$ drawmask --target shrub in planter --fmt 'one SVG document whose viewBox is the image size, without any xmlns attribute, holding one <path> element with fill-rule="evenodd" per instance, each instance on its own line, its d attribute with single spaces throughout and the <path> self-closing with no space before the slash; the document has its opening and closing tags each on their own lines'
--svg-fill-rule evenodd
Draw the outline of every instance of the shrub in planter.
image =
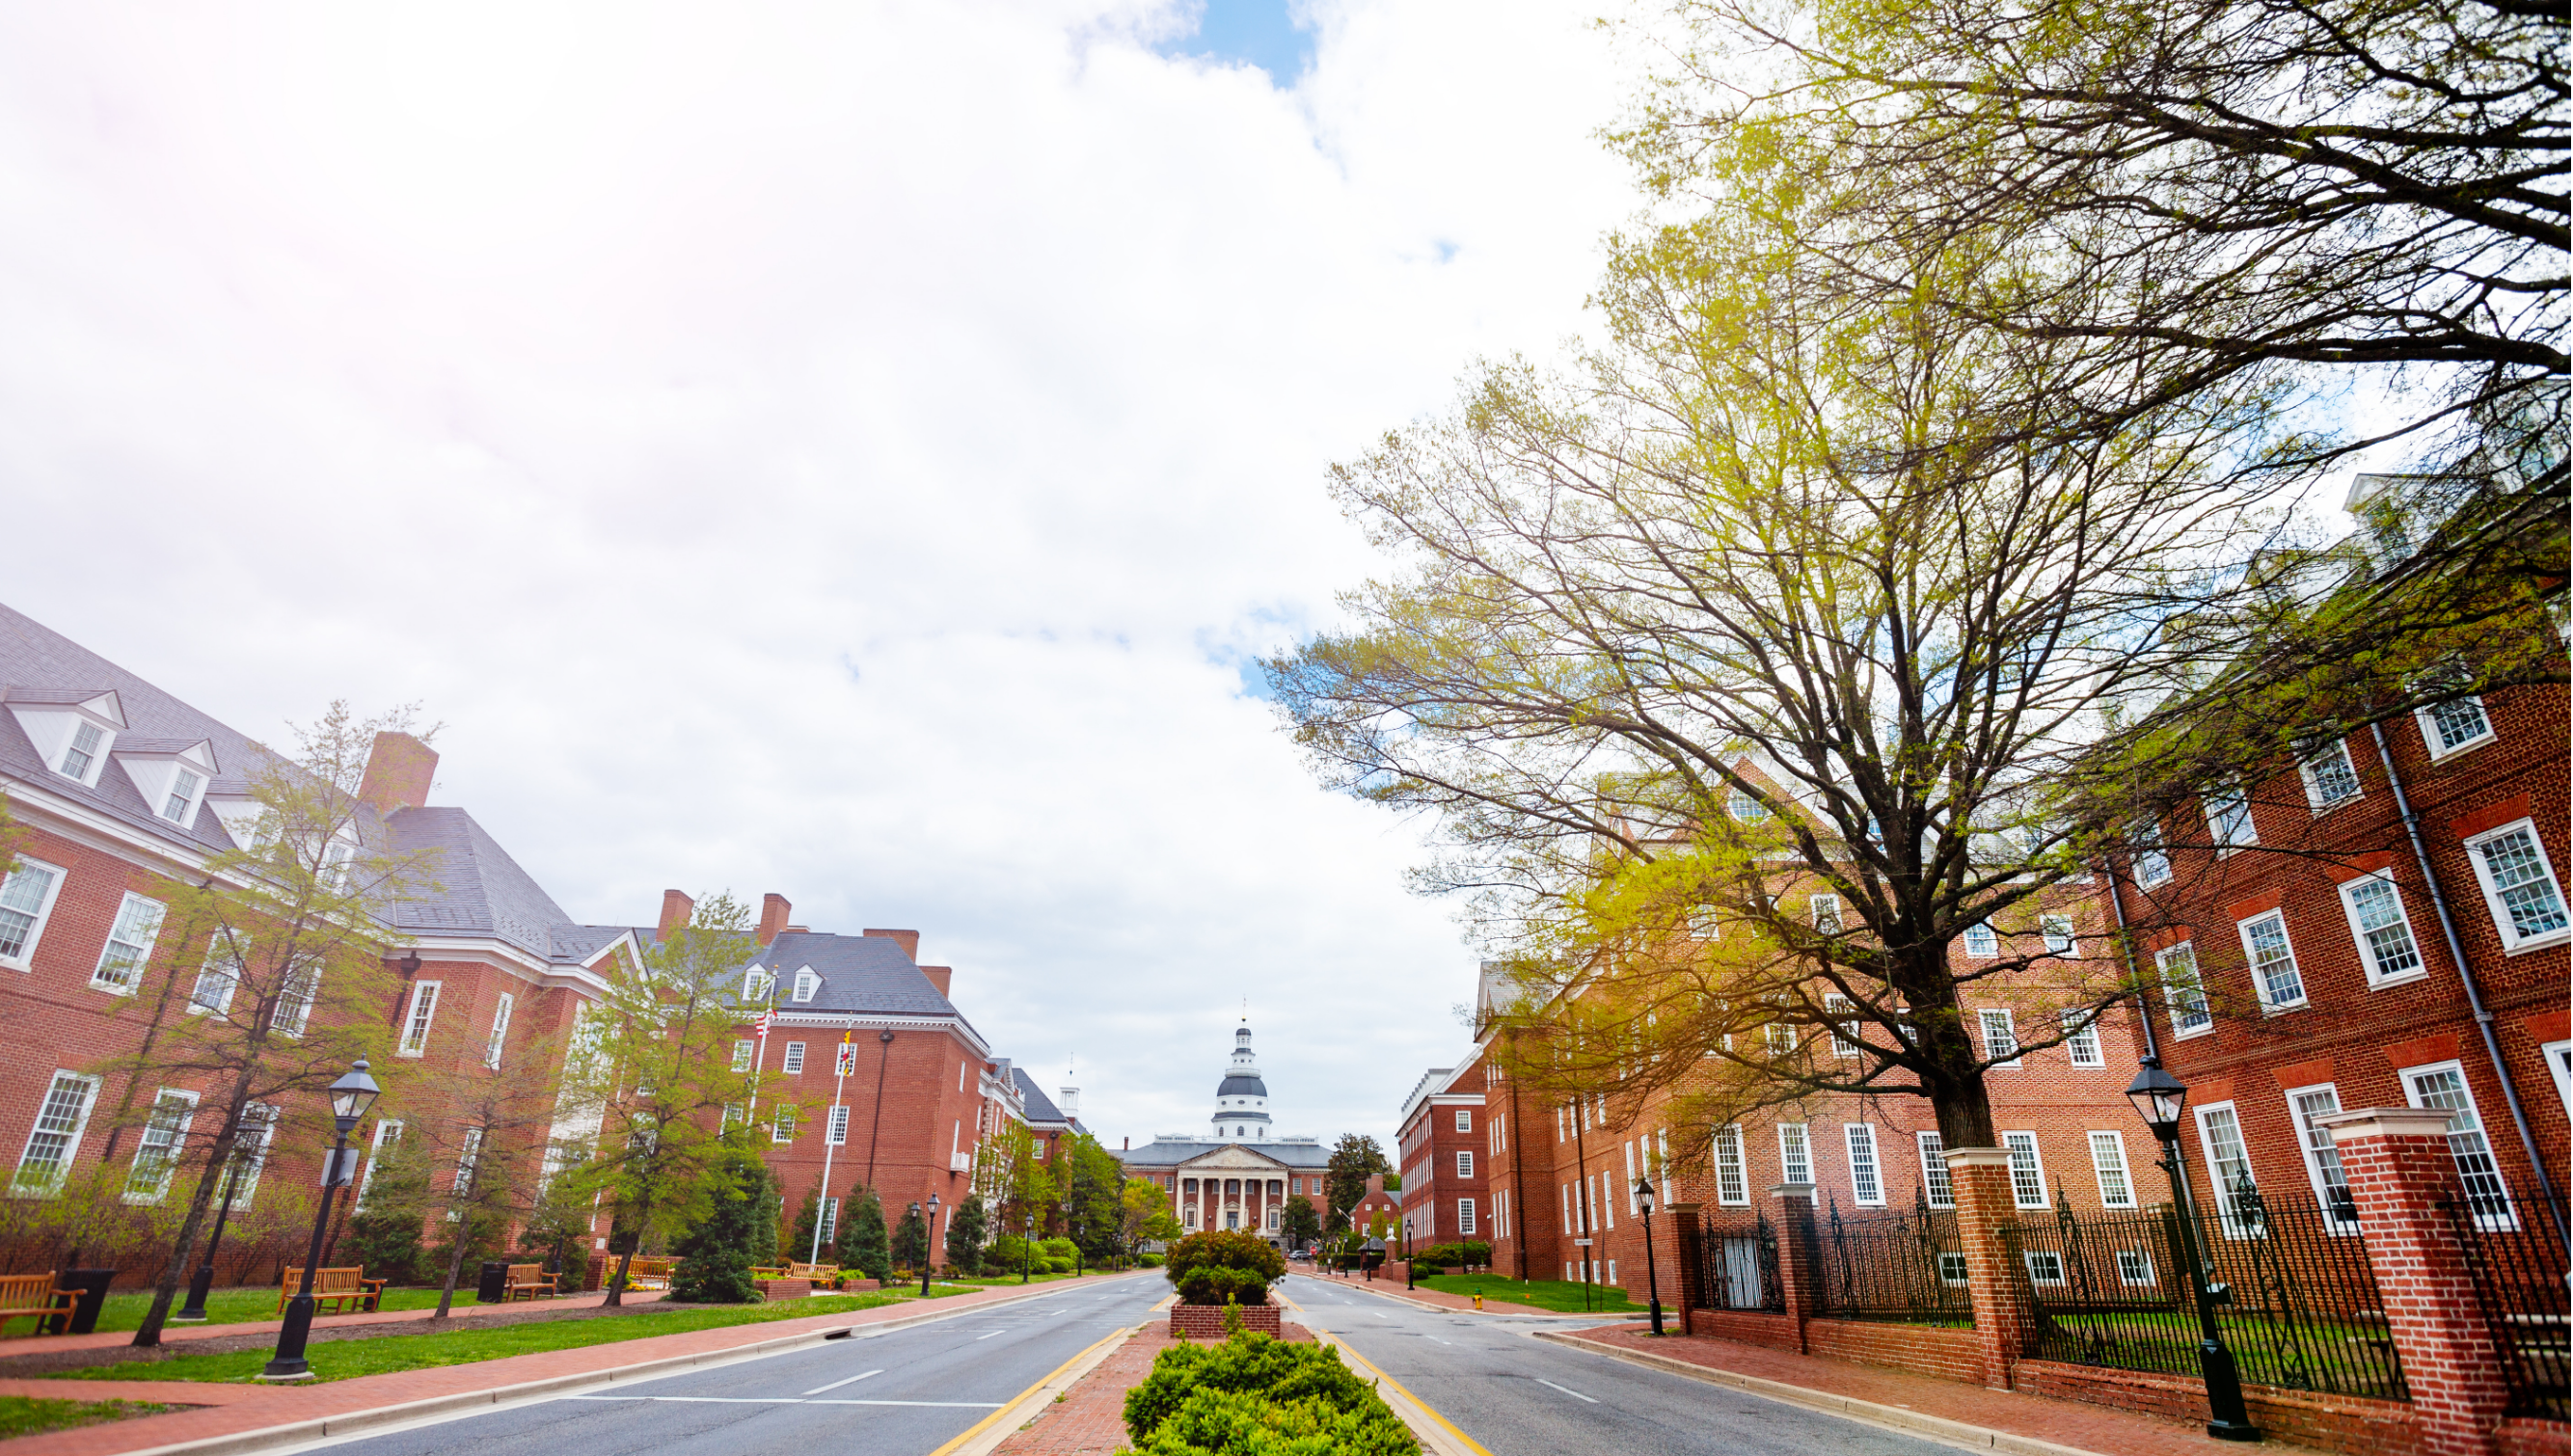
<svg viewBox="0 0 2573 1456">
<path fill-rule="evenodd" d="M 1188 1304 L 1219 1305 L 1230 1303 L 1248 1305 L 1266 1305 L 1270 1280 L 1257 1270 L 1232 1268 L 1221 1266 L 1202 1266 L 1192 1270 L 1179 1284 L 1182 1300 Z"/>
<path fill-rule="evenodd" d="M 1415 1456 L 1418 1443 L 1373 1390 L 1341 1362 L 1335 1349 L 1317 1345 L 1289 1344 L 1251 1332 L 1214 1345 L 1181 1344 L 1159 1356 L 1151 1374 L 1128 1394 L 1123 1414 L 1139 1456 L 1200 1456 L 1204 1453 L 1322 1451 L 1370 1456 Z"/>
<path fill-rule="evenodd" d="M 1187 1303 L 1218 1304 L 1226 1302 L 1265 1303 L 1268 1285 L 1285 1274 L 1285 1259 L 1273 1246 L 1253 1235 L 1235 1230 L 1212 1230 L 1187 1236 L 1171 1246 L 1165 1273 Z"/>
</svg>

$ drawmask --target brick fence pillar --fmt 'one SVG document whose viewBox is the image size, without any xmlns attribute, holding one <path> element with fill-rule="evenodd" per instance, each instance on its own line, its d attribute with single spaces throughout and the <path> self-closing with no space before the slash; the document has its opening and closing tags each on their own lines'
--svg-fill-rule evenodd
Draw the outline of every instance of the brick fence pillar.
<svg viewBox="0 0 2573 1456">
<path fill-rule="evenodd" d="M 1689 1311 L 1703 1285 L 1698 1266 L 1701 1252 L 1698 1221 L 1699 1203 L 1673 1203 L 1666 1207 L 1667 1227 L 1662 1236 L 1660 1278 L 1666 1311 L 1676 1312 L 1681 1334 L 1693 1333 Z"/>
<path fill-rule="evenodd" d="M 1806 1322 L 1814 1316 L 1814 1295 L 1818 1262 L 1813 1223 L 1815 1185 L 1810 1183 L 1781 1183 L 1768 1189 L 1777 1206 L 1776 1225 L 1779 1271 L 1785 1314 L 1791 1319 L 1798 1352 L 1807 1352 Z"/>
<path fill-rule="evenodd" d="M 2483 1317 L 2458 1230 L 2438 1202 L 2459 1195 L 2444 1109 L 2378 1107 L 2344 1111 L 2315 1118 L 2333 1136 L 2359 1215 L 2360 1228 L 2414 1411 L 2423 1456 L 2492 1456 L 2507 1392 L 2491 1330 Z"/>
<path fill-rule="evenodd" d="M 2014 1364 L 2028 1354 L 2036 1323 L 2028 1289 L 2002 1234 L 2002 1227 L 2019 1217 L 2012 1186 L 2009 1150 L 1998 1147 L 1947 1148 L 1944 1158 L 1952 1180 L 1985 1385 L 1995 1389 L 2010 1389 Z"/>
</svg>

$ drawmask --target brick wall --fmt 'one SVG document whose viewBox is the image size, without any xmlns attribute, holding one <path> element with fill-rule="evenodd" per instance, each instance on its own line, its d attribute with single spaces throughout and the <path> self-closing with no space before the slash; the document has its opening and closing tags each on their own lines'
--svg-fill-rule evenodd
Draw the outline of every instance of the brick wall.
<svg viewBox="0 0 2573 1456">
<path fill-rule="evenodd" d="M 1221 1340 L 1227 1337 L 1224 1327 L 1228 1306 L 1174 1304 L 1171 1313 L 1171 1329 L 1174 1335 L 1201 1340 Z M 1276 1336 L 1282 1333 L 1281 1309 L 1276 1304 L 1230 1306 L 1239 1312 L 1244 1329 Z"/>
<path fill-rule="evenodd" d="M 2402 1402 L 2329 1395 L 2247 1384 L 2242 1387 L 2249 1419 L 2268 1439 L 2355 1456 L 2418 1456 L 2422 1448 L 2411 1406 Z M 2014 1369 L 2014 1388 L 2027 1392 L 2147 1413 L 2194 1424 L 2210 1419 L 2203 1383 L 2198 1377 L 2119 1370 L 2048 1360 L 2022 1360 Z"/>
<path fill-rule="evenodd" d="M 1879 1321 L 1812 1319 L 1804 1324 L 1807 1353 L 1900 1369 L 1968 1383 L 1980 1383 L 1982 1364 L 1973 1330 Z"/>
</svg>

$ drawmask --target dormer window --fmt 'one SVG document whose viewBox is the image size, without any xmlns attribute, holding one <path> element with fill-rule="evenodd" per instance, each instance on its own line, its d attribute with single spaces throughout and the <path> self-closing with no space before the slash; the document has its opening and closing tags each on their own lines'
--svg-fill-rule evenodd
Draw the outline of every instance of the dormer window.
<svg viewBox="0 0 2573 1456">
<path fill-rule="evenodd" d="M 161 816 L 184 827 L 192 819 L 197 794 L 203 783 L 199 776 L 182 767 L 174 776 L 168 797 L 161 809 Z"/>
<path fill-rule="evenodd" d="M 794 1003 L 808 1003 L 813 1000 L 822 982 L 817 974 L 808 966 L 799 969 L 796 973 L 792 995 Z"/>
<path fill-rule="evenodd" d="M 42 762 L 55 771 L 88 787 L 96 788 L 106 760 L 118 746 L 118 735 L 128 726 L 118 695 L 113 691 L 49 689 L 9 685 L 0 694 Z"/>
<path fill-rule="evenodd" d="M 71 743 L 65 749 L 57 769 L 65 775 L 86 783 L 90 781 L 105 739 L 105 730 L 98 724 L 83 721 L 78 727 Z"/>
</svg>

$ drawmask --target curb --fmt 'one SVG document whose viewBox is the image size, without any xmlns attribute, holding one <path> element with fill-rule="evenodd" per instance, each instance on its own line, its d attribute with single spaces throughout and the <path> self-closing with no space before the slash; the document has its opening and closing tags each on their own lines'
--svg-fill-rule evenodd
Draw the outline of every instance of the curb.
<svg viewBox="0 0 2573 1456">
<path fill-rule="evenodd" d="M 1079 1354 L 983 1421 L 935 1451 L 930 1456 L 987 1456 L 1010 1438 L 1042 1417 L 1051 1403 L 1046 1396 L 1064 1396 L 1147 1325 L 1140 1325 L 1115 1331 Z"/>
<path fill-rule="evenodd" d="M 1342 1350 L 1347 1358 L 1375 1377 L 1376 1393 L 1433 1456 L 1491 1456 L 1490 1452 L 1381 1370 L 1353 1346 L 1306 1320 L 1299 1319 L 1321 1346 Z M 1277 1295 L 1282 1305 L 1301 1316 L 1309 1312 L 1281 1292 Z"/>
<path fill-rule="evenodd" d="M 1333 1281 L 1331 1287 L 1347 1287 L 1430 1312 L 1471 1316 L 1567 1320 L 1620 1321 L 1633 1317 L 1625 1314 L 1606 1312 L 1589 1313 L 1549 1311 L 1522 1305 L 1508 1310 L 1462 1308 L 1425 1302 L 1401 1293 L 1375 1287 L 1372 1281 Z M 1303 1277 L 1324 1277 L 1307 1274 Z"/>
<path fill-rule="evenodd" d="M 1586 1338 L 1569 1331 L 1529 1330 L 1529 1337 L 1580 1348 L 1630 1363 L 1712 1384 L 1726 1386 L 1795 1406 L 1972 1449 L 1989 1450 L 2015 1456 L 2097 1456 L 2101 1453 L 1850 1397 L 1833 1395 L 1801 1386 L 1701 1365 Z"/>
<path fill-rule="evenodd" d="M 623 1365 L 289 1422 L 279 1425 L 116 1453 L 120 1456 L 234 1456 L 334 1438 L 449 1412 L 500 1404 L 623 1380 L 640 1379 L 772 1354 L 837 1338 L 867 1337 L 1062 1292 L 1047 1286 L 955 1309 L 933 1310 L 863 1325 L 840 1325 L 717 1350 L 670 1356 Z"/>
</svg>

